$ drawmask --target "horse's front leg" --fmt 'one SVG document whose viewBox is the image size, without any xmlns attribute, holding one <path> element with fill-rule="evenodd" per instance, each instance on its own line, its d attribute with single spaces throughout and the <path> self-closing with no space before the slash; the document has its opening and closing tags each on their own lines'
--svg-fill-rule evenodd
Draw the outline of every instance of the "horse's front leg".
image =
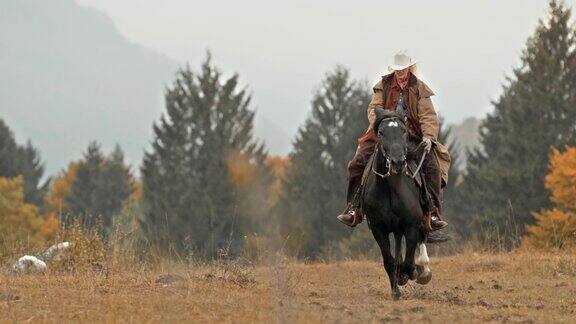
<svg viewBox="0 0 576 324">
<path fill-rule="evenodd" d="M 390 243 L 388 237 L 379 226 L 375 225 L 370 227 L 374 237 L 381 251 L 383 259 L 383 264 L 386 271 L 388 275 L 391 289 L 391 296 L 393 300 L 398 300 L 401 295 L 398 285 L 397 276 L 397 268 L 396 263 L 398 259 L 393 257 L 390 248 Z"/>
<path fill-rule="evenodd" d="M 403 265 L 406 255 L 406 242 L 405 237 L 401 234 L 397 233 L 392 235 L 395 243 L 395 254 L 396 262 L 395 264 L 398 283 L 399 286 L 403 286 L 407 284 L 409 280 L 409 276 L 403 272 Z"/>
<path fill-rule="evenodd" d="M 407 275 L 408 275 L 411 280 L 415 280 L 417 277 L 417 273 L 415 265 L 415 254 L 417 246 L 419 242 L 419 229 L 410 227 L 407 231 L 405 235 L 406 245 L 406 253 L 404 261 L 402 267 L 402 272 Z"/>
</svg>

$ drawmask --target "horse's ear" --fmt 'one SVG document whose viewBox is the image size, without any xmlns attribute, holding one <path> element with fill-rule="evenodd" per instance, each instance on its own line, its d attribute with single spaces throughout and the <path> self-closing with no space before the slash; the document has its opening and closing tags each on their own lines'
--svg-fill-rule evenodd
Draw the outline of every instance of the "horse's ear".
<svg viewBox="0 0 576 324">
<path fill-rule="evenodd" d="M 385 110 L 382 107 L 378 106 L 374 109 L 376 120 L 380 120 L 384 115 L 385 114 Z"/>
<path fill-rule="evenodd" d="M 373 127 L 374 132 L 376 133 L 378 132 L 378 128 L 380 123 L 385 116 L 386 112 L 382 107 L 379 106 L 374 108 L 375 116 L 376 117 L 375 120 Z"/>
</svg>

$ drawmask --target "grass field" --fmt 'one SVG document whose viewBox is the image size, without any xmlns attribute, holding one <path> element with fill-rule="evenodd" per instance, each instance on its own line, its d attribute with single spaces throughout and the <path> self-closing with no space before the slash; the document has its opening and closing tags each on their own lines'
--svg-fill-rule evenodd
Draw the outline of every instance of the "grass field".
<svg viewBox="0 0 576 324">
<path fill-rule="evenodd" d="M 278 260 L 254 267 L 232 263 L 190 266 L 164 264 L 153 270 L 110 270 L 91 271 L 73 274 L 58 273 L 15 275 L 5 271 L 0 276 L 0 322 L 241 322 L 460 322 L 521 322 L 525 323 L 556 322 L 576 323 L 576 254 L 514 252 L 507 254 L 465 254 L 447 257 L 432 257 L 431 267 L 435 277 L 427 287 L 413 284 L 403 287 L 401 301 L 391 301 L 387 277 L 380 263 L 369 261 L 354 261 L 308 264 Z"/>
</svg>

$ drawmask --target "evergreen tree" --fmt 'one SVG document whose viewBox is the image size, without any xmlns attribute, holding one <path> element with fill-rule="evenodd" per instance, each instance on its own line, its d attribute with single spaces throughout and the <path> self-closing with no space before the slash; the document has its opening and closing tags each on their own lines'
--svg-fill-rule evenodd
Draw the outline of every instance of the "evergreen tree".
<svg viewBox="0 0 576 324">
<path fill-rule="evenodd" d="M 264 147 L 252 138 L 254 111 L 250 109 L 250 97 L 245 89 L 239 89 L 238 74 L 226 79 L 212 63 L 209 54 L 199 73 L 195 73 L 188 67 L 178 72 L 173 85 L 165 91 L 166 113 L 153 127 L 154 137 L 151 151 L 146 153 L 141 167 L 146 215 L 143 225 L 150 239 L 164 248 L 171 247 L 181 252 L 185 247 L 206 257 L 213 257 L 219 249 L 229 246 L 236 247 L 245 230 L 243 226 L 252 215 L 246 215 L 240 207 L 240 196 L 239 187 L 252 184 L 255 179 L 262 179 L 261 171 L 265 157 Z"/>
<path fill-rule="evenodd" d="M 298 250 L 305 256 L 315 256 L 330 243 L 348 236 L 351 231 L 334 218 L 345 206 L 345 193 L 347 186 L 347 164 L 354 154 L 358 139 L 368 126 L 366 111 L 372 93 L 365 84 L 351 80 L 348 70 L 339 66 L 333 71 L 327 74 L 313 97 L 311 115 L 299 130 L 294 143 L 294 149 L 290 156 L 290 166 L 285 175 L 284 190 L 276 209 L 280 219 L 280 232 L 284 238 L 290 236 L 289 244 L 292 250 Z"/>
<path fill-rule="evenodd" d="M 570 22 L 571 11 L 559 1 L 550 1 L 548 19 L 540 22 L 534 35 L 529 39 L 521 57 L 521 66 L 513 70 L 513 75 L 504 87 L 502 96 L 494 103 L 494 111 L 482 122 L 480 138 L 483 149 L 477 149 L 469 153 L 468 168 L 462 187 L 458 191 L 458 226 L 464 234 L 483 229 L 495 229 L 501 237 L 508 237 L 526 224 L 533 223 L 532 212 L 551 206 L 544 183 L 551 147 L 563 147 L 567 144 L 574 144 L 576 139 L 576 43 L 575 32 Z"/>
<path fill-rule="evenodd" d="M 22 175 L 24 180 L 24 198 L 26 203 L 31 203 L 37 206 L 41 206 L 49 184 L 49 180 L 42 182 L 42 178 L 44 173 L 44 167 L 38 151 L 29 142 L 24 146 L 17 144 L 15 140 L 12 132 L 4 122 L 0 118 L 0 176 L 10 178 Z"/>
<path fill-rule="evenodd" d="M 461 161 L 459 144 L 456 139 L 452 138 L 452 126 L 446 126 L 443 118 L 440 118 L 440 123 L 438 139 L 440 143 L 442 143 L 447 146 L 451 157 L 451 164 L 448 173 L 448 182 L 446 186 L 443 190 L 443 214 L 450 222 L 453 217 L 456 201 L 455 201 L 459 184 L 461 177 L 460 167 Z"/>
<path fill-rule="evenodd" d="M 94 226 L 100 217 L 104 230 L 110 230 L 113 216 L 121 210 L 123 204 L 129 197 L 133 189 L 133 180 L 129 168 L 124 163 L 124 154 L 118 145 L 109 157 L 104 156 L 98 143 L 92 142 L 85 153 L 82 160 L 78 162 L 76 174 L 70 192 L 66 198 L 69 213 L 64 221 L 69 224 L 73 220 L 79 218 L 82 224 L 86 226 Z"/>
<path fill-rule="evenodd" d="M 134 184 L 130 169 L 125 163 L 124 158 L 124 154 L 120 146 L 116 145 L 113 151 L 108 157 L 102 167 L 98 176 L 96 186 L 97 190 L 94 193 L 95 206 L 96 214 L 103 216 L 103 226 L 108 229 L 112 227 L 113 219 L 120 211 L 125 203 L 131 195 L 134 189 Z"/>
</svg>

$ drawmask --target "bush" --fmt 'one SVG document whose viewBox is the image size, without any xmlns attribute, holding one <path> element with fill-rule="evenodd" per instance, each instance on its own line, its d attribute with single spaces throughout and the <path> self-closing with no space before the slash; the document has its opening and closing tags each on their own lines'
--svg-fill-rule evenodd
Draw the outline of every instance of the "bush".
<svg viewBox="0 0 576 324">
<path fill-rule="evenodd" d="M 71 243 L 71 248 L 62 259 L 56 261 L 52 267 L 57 270 L 72 272 L 88 270 L 99 270 L 104 269 L 106 252 L 105 243 L 101 234 L 101 229 L 98 225 L 91 228 L 83 228 L 77 219 L 73 224 L 66 228 L 62 228 L 58 236 L 58 241 L 67 241 Z"/>
</svg>

